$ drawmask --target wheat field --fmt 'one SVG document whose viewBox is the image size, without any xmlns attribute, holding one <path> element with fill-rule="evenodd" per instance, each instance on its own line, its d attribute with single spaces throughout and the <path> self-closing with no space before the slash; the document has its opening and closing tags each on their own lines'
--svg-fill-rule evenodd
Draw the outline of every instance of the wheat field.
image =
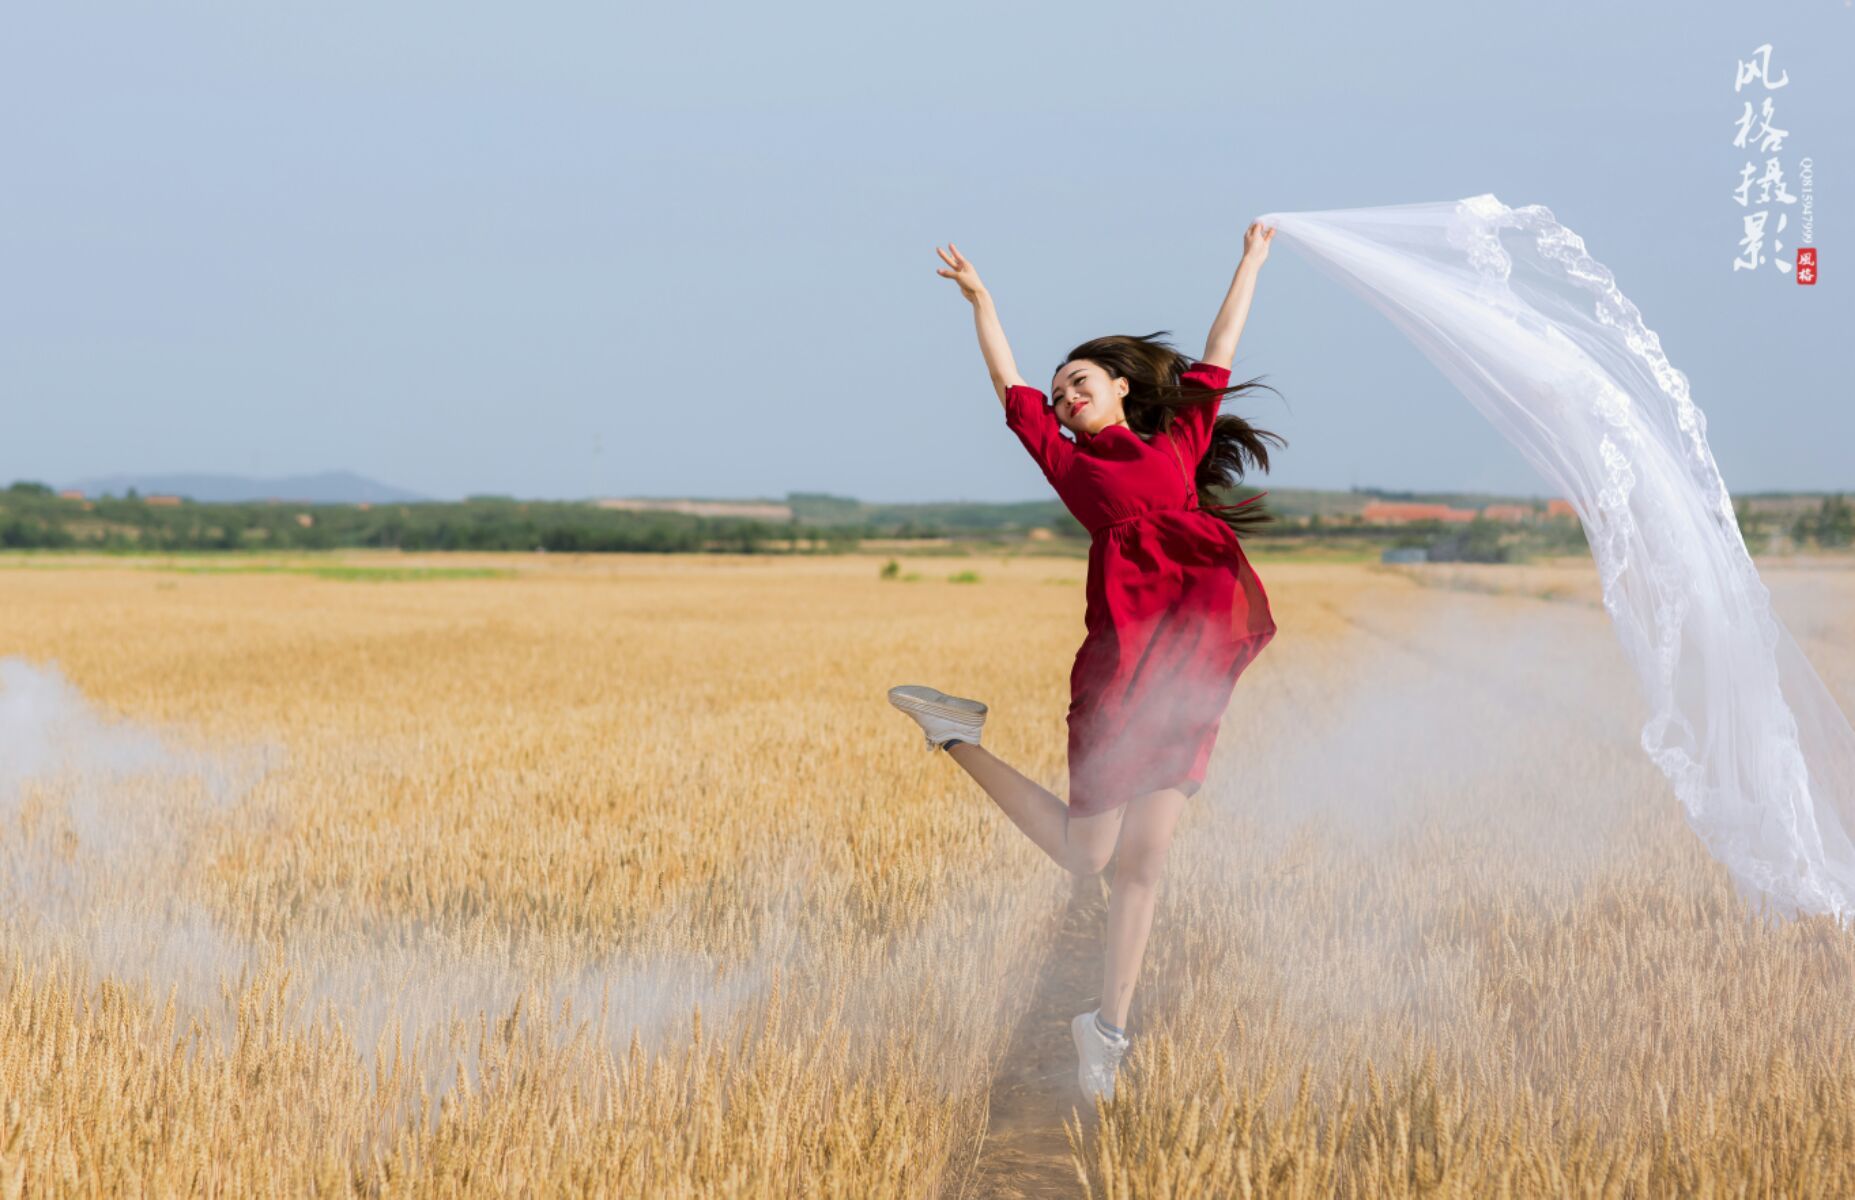
<svg viewBox="0 0 1855 1200">
<path fill-rule="evenodd" d="M 1095 1003 L 1100 965 L 1088 957 L 1106 880 L 1064 876 L 883 698 L 890 684 L 919 681 L 988 702 L 987 745 L 1061 794 L 1068 667 L 1081 633 L 1081 562 L 1052 558 L 917 559 L 891 580 L 870 557 L 353 556 L 253 563 L 13 557 L 0 564 L 0 884 L 0 1192 L 16 1194 L 814 1196 L 1855 1195 L 1855 935 L 1823 917 L 1785 923 L 1751 910 L 1688 829 L 1670 788 L 1636 744 L 1643 713 L 1585 561 L 1526 568 L 1259 563 L 1282 632 L 1237 687 L 1207 784 L 1180 823 L 1129 1025 L 1135 1040 L 1112 1104 L 1083 1101 L 1063 1021 Z M 1763 567 L 1780 611 L 1832 691 L 1855 708 L 1855 570 L 1824 560 Z"/>
</svg>

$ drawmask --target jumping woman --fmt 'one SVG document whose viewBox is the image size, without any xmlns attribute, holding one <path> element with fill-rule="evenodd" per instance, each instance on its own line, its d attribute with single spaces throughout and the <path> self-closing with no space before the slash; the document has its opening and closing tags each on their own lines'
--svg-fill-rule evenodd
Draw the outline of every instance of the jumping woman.
<svg viewBox="0 0 1855 1200">
<path fill-rule="evenodd" d="M 916 684 L 891 688 L 889 701 L 920 724 L 929 750 L 945 749 L 1026 835 L 1067 871 L 1092 877 L 1115 863 L 1104 941 L 1104 979 L 1098 1008 L 1071 1021 L 1083 1092 L 1112 1099 L 1115 1074 L 1129 1044 L 1124 1026 L 1149 933 L 1162 866 L 1185 800 L 1199 790 L 1235 682 L 1276 633 L 1265 590 L 1240 545 L 1239 535 L 1273 519 L 1260 508 L 1206 503 L 1210 489 L 1241 482 L 1246 464 L 1268 471 L 1266 439 L 1285 440 L 1218 411 L 1223 396 L 1247 394 L 1259 381 L 1230 386 L 1230 368 L 1274 230 L 1256 222 L 1246 232 L 1244 252 L 1199 361 L 1190 360 L 1162 341 L 1163 334 L 1100 337 L 1072 350 L 1052 378 L 1050 398 L 1021 379 L 990 294 L 955 245 L 936 252 L 974 310 L 978 340 L 1008 425 L 1035 460 L 1065 506 L 1090 533 L 1084 637 L 1072 667 L 1067 721 L 1068 804 L 979 744 L 987 705 Z"/>
</svg>

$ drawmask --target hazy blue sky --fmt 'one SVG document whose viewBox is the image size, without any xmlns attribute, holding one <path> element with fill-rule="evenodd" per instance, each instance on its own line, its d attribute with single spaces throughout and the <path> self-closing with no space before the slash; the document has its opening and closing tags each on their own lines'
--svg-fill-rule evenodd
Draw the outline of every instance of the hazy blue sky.
<svg viewBox="0 0 1855 1200">
<path fill-rule="evenodd" d="M 1567 3 L 1541 9 L 1461 2 L 1409 5 L 872 5 L 91 4 L 13 5 L 0 41 L 0 480 L 182 470 L 274 475 L 344 467 L 428 494 L 766 496 L 817 489 L 881 500 L 1046 498 L 1048 486 L 1003 424 L 958 289 L 935 274 L 934 244 L 957 241 L 993 288 L 1022 371 L 1041 387 L 1070 345 L 1100 333 L 1168 330 L 1195 356 L 1235 266 L 1245 224 L 1260 213 L 1439 200 L 1491 191 L 1509 204 L 1545 203 L 1608 265 L 1691 383 L 1729 489 L 1855 488 L 1854 141 L 1850 4 Z M 1529 467 L 1383 318 L 1280 246 L 1267 264 L 1235 369 L 1282 389 L 1238 410 L 1288 438 L 1274 485 L 1542 490 Z M 1811 155 L 1824 283 L 1804 289 L 1772 268 L 1732 272 L 1739 231 L 1735 121 L 1734 63 L 1767 40 L 1791 82 L 1773 96 L 1790 188 Z"/>
</svg>

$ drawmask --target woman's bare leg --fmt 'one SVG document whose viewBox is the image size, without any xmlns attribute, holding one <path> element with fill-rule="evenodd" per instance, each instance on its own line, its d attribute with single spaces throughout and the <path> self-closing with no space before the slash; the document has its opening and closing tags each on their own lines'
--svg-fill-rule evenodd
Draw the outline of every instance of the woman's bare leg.
<svg viewBox="0 0 1855 1200">
<path fill-rule="evenodd" d="M 959 741 L 947 750 L 1025 834 L 1059 865 L 1076 874 L 1093 875 L 1104 869 L 1114 850 L 1125 806 L 1094 816 L 1072 816 L 1067 805 L 1054 794 L 1029 779 L 982 746 Z"/>
<path fill-rule="evenodd" d="M 1164 861 L 1187 796 L 1177 789 L 1164 789 L 1129 801 L 1121 830 L 1104 935 L 1104 978 L 1099 1012 L 1102 1020 L 1116 1027 L 1124 1027 L 1148 938 Z"/>
</svg>

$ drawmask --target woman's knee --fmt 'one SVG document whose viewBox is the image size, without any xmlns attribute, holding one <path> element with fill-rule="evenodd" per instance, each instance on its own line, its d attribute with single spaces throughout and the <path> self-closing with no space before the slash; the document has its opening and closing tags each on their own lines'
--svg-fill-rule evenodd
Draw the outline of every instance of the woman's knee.
<svg viewBox="0 0 1855 1200">
<path fill-rule="evenodd" d="M 1122 845 L 1119 859 L 1115 867 L 1114 881 L 1115 886 L 1128 886 L 1156 887 L 1160 882 L 1166 855 L 1166 847 L 1149 843 L 1134 842 Z"/>
<path fill-rule="evenodd" d="M 1069 868 L 1072 873 L 1085 878 L 1100 875 L 1107 867 L 1113 857 L 1114 847 L 1111 843 L 1104 846 L 1088 844 L 1071 848 Z"/>
<path fill-rule="evenodd" d="M 1117 812 L 1086 818 L 1071 818 L 1065 833 L 1069 871 L 1083 877 L 1099 875 L 1105 870 L 1113 857 L 1120 832 L 1122 813 Z"/>
<path fill-rule="evenodd" d="M 1120 840 L 1114 880 L 1116 886 L 1158 887 L 1176 823 L 1186 799 L 1186 793 L 1181 788 L 1170 788 L 1139 798 L 1129 806 L 1131 811 Z"/>
</svg>

